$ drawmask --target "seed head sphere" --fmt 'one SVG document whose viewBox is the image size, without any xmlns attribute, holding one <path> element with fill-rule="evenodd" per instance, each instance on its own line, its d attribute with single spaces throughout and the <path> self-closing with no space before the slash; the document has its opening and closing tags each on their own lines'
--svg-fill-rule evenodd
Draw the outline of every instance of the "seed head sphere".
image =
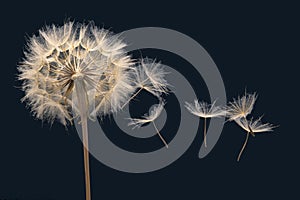
<svg viewBox="0 0 300 200">
<path fill-rule="evenodd" d="M 95 115 L 102 116 L 119 110 L 124 102 L 129 98 L 134 89 L 131 78 L 130 71 L 133 63 L 131 58 L 125 51 L 126 44 L 121 40 L 119 35 L 115 35 L 107 30 L 95 27 L 93 23 L 83 24 L 69 22 L 61 26 L 48 26 L 40 30 L 38 34 L 30 38 L 24 53 L 25 57 L 17 69 L 20 71 L 19 78 L 23 83 L 22 88 L 25 92 L 25 96 L 21 100 L 26 102 L 36 117 L 43 120 L 48 120 L 52 122 L 57 118 L 64 126 L 75 117 L 71 110 L 75 111 L 75 115 L 79 115 L 78 113 L 80 102 L 75 98 L 81 95 L 86 95 L 87 102 L 94 105 L 92 110 L 89 110 L 88 115 Z M 80 88 L 76 88 L 76 82 L 80 82 Z M 76 94 L 77 91 L 85 92 L 85 94 Z"/>
</svg>

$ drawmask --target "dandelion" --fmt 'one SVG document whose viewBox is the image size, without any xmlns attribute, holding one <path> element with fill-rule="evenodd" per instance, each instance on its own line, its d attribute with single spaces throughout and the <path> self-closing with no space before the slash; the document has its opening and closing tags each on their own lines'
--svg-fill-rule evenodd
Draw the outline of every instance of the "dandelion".
<svg viewBox="0 0 300 200">
<path fill-rule="evenodd" d="M 127 104 L 134 98 L 143 90 L 145 90 L 157 97 L 160 98 L 161 94 L 168 93 L 168 88 L 166 88 L 170 85 L 168 84 L 165 78 L 166 73 L 163 68 L 161 64 L 156 62 L 155 61 L 148 58 L 144 58 L 146 59 L 141 59 L 137 66 L 133 69 L 133 74 L 134 78 L 133 78 L 136 89 L 138 89 L 131 97 L 122 107 L 123 108 Z"/>
<path fill-rule="evenodd" d="M 18 68 L 20 72 L 19 78 L 23 83 L 22 88 L 25 92 L 25 96 L 21 100 L 26 102 L 35 117 L 52 122 L 57 118 L 63 125 L 72 124 L 73 119 L 78 117 L 81 122 L 83 143 L 86 191 L 86 200 L 90 200 L 90 180 L 89 163 L 87 119 L 93 115 L 103 116 L 110 113 L 118 111 L 134 90 L 134 88 L 131 83 L 130 74 L 132 62 L 131 58 L 126 53 L 124 49 L 126 45 L 119 37 L 106 30 L 97 28 L 91 23 L 87 25 L 69 22 L 60 27 L 53 25 L 40 30 L 38 35 L 31 38 L 28 43 L 27 49 L 24 53 L 25 57 Z"/>
<path fill-rule="evenodd" d="M 225 112 L 223 108 L 215 105 L 216 101 L 215 101 L 211 104 L 209 104 L 205 102 L 199 102 L 198 100 L 194 100 L 194 105 L 187 102 L 184 103 L 186 104 L 185 106 L 189 112 L 201 118 L 204 118 L 204 143 L 205 147 L 207 147 L 206 136 L 206 120 L 207 118 L 220 117 L 225 115 Z"/>
<path fill-rule="evenodd" d="M 241 118 L 246 118 L 246 116 L 252 112 L 254 106 L 255 100 L 256 102 L 257 97 L 256 93 L 251 94 L 247 94 L 247 92 L 244 96 L 240 97 L 237 98 L 239 99 L 235 99 L 231 102 L 229 102 L 229 105 L 226 110 L 227 112 L 227 116 L 229 119 L 227 120 L 232 121 Z"/>
<path fill-rule="evenodd" d="M 133 129 L 138 127 L 139 128 L 143 125 L 147 123 L 152 123 L 157 133 L 161 140 L 168 149 L 168 145 L 167 143 L 160 133 L 154 121 L 156 120 L 161 113 L 163 109 L 165 104 L 164 101 L 161 100 L 159 104 L 154 105 L 148 114 L 146 114 L 140 119 L 134 118 L 130 118 L 131 121 L 128 124 L 128 126 L 133 126 Z"/>
<path fill-rule="evenodd" d="M 238 156 L 237 161 L 239 161 L 242 154 L 246 146 L 248 141 L 249 135 L 250 133 L 253 137 L 257 133 L 265 132 L 274 131 L 272 130 L 276 127 L 274 125 L 267 123 L 261 123 L 261 118 L 263 117 L 261 117 L 254 121 L 252 117 L 251 120 L 247 120 L 246 118 L 241 118 L 235 121 L 243 129 L 247 132 L 246 139 L 242 147 Z"/>
</svg>

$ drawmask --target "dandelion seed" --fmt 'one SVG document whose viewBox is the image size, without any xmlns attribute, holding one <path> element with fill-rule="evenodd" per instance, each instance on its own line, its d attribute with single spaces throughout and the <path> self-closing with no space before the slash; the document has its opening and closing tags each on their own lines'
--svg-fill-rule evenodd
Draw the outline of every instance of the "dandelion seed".
<svg viewBox="0 0 300 200">
<path fill-rule="evenodd" d="M 191 104 L 187 102 L 184 103 L 186 104 L 185 106 L 189 112 L 201 118 L 204 118 L 204 143 L 205 147 L 207 147 L 206 136 L 206 120 L 207 118 L 220 117 L 225 115 L 225 111 L 222 107 L 218 106 L 215 105 L 216 101 L 215 101 L 211 104 L 209 104 L 205 102 L 199 102 L 198 100 L 194 100 L 194 104 Z"/>
<path fill-rule="evenodd" d="M 161 113 L 165 104 L 164 101 L 161 101 L 160 103 L 153 106 L 149 113 L 144 115 L 141 119 L 134 118 L 130 118 L 131 121 L 128 124 L 128 126 L 133 126 L 133 129 L 138 127 L 139 128 L 143 125 L 147 123 L 152 123 L 157 133 L 161 140 L 168 149 L 168 145 L 167 143 L 160 133 L 154 121 L 156 120 Z"/>
<path fill-rule="evenodd" d="M 276 127 L 274 125 L 267 123 L 264 124 L 260 122 L 262 117 L 261 117 L 256 120 L 254 120 L 254 122 L 252 117 L 251 120 L 247 120 L 246 118 L 240 118 L 234 121 L 247 132 L 246 139 L 242 147 L 238 156 L 237 161 L 239 161 L 242 154 L 246 146 L 248 141 L 249 135 L 250 133 L 253 137 L 257 133 L 265 132 L 274 131 L 272 130 Z"/>
<path fill-rule="evenodd" d="M 145 90 L 157 97 L 160 98 L 161 94 L 168 93 L 168 88 L 166 88 L 170 85 L 168 84 L 165 78 L 166 73 L 163 68 L 161 64 L 156 62 L 155 61 L 148 58 L 144 58 L 146 59 L 141 59 L 137 66 L 133 69 L 133 73 L 135 85 L 137 92 L 134 93 L 128 101 L 123 104 L 122 108 L 124 107 L 143 90 Z"/>
<path fill-rule="evenodd" d="M 87 25 L 70 22 L 60 27 L 53 25 L 45 28 L 39 31 L 39 35 L 32 37 L 28 43 L 27 50 L 25 53 L 25 58 L 18 68 L 20 72 L 19 80 L 23 81 L 23 88 L 25 95 L 21 100 L 26 102 L 35 117 L 52 122 L 57 119 L 65 126 L 76 117 L 80 118 L 82 130 L 84 149 L 85 183 L 86 183 L 86 200 L 90 200 L 90 181 L 89 164 L 88 141 L 87 118 L 96 115 L 102 116 L 119 110 L 123 104 L 134 90 L 130 76 L 132 61 L 123 48 L 127 45 L 119 39 L 118 35 L 114 35 L 106 30 L 97 28 L 91 23 Z M 92 102 L 94 102 L 95 107 L 90 110 Z M 76 114 L 72 115 L 72 109 Z"/>
<path fill-rule="evenodd" d="M 239 99 L 234 99 L 233 101 L 229 103 L 229 105 L 226 110 L 227 112 L 227 116 L 229 119 L 227 120 L 232 121 L 241 118 L 246 118 L 247 115 L 250 114 L 254 106 L 257 97 L 256 93 L 251 94 L 247 94 L 247 92 L 244 96 L 240 97 L 237 98 Z"/>
</svg>

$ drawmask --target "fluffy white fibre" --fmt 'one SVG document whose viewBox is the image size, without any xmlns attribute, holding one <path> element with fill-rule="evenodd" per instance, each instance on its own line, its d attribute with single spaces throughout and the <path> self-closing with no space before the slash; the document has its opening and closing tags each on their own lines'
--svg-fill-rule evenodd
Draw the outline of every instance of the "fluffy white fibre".
<svg viewBox="0 0 300 200">
<path fill-rule="evenodd" d="M 170 85 L 168 84 L 165 78 L 166 73 L 162 65 L 154 60 L 148 59 L 150 58 L 144 58 L 146 59 L 141 59 L 137 66 L 134 69 L 134 75 L 135 85 L 137 88 L 141 88 L 160 98 L 161 94 L 166 93 L 168 93 L 168 88 L 166 88 Z"/>
<path fill-rule="evenodd" d="M 186 102 L 184 103 L 186 104 L 185 106 L 188 110 L 190 112 L 195 115 L 199 117 L 206 118 L 220 117 L 225 115 L 226 112 L 222 107 L 218 106 L 215 105 L 216 101 L 215 101 L 211 104 L 209 104 L 203 101 L 201 102 L 197 100 L 194 100 L 194 104 L 193 104 Z"/>
<path fill-rule="evenodd" d="M 256 133 L 265 132 L 274 131 L 271 129 L 275 128 L 273 124 L 267 123 L 263 124 L 261 121 L 261 119 L 262 117 L 259 118 L 255 120 L 254 121 L 252 117 L 250 120 L 245 119 L 247 118 L 242 118 L 235 120 L 236 123 L 246 131 L 253 134 Z"/>
<path fill-rule="evenodd" d="M 249 114 L 251 113 L 255 103 L 257 97 L 256 93 L 251 94 L 247 94 L 247 92 L 244 96 L 240 97 L 237 98 L 239 99 L 233 99 L 233 101 L 229 103 L 226 110 L 227 112 L 227 116 L 229 119 L 229 121 L 235 120 L 240 118 L 244 118 Z"/>
<path fill-rule="evenodd" d="M 23 80 L 23 88 L 25 95 L 22 100 L 26 102 L 36 117 L 43 120 L 50 120 L 59 119 L 61 123 L 65 125 L 75 117 L 71 113 L 71 109 L 77 110 L 76 100 L 71 98 L 75 96 L 74 81 L 80 79 L 84 83 L 83 87 L 86 93 L 89 102 L 95 101 L 95 109 L 90 112 L 101 116 L 119 110 L 121 106 L 135 89 L 132 83 L 130 72 L 132 63 L 131 57 L 127 55 L 124 49 L 126 45 L 119 37 L 104 29 L 100 29 L 91 24 L 76 24 L 72 22 L 68 22 L 62 26 L 48 26 L 39 31 L 38 35 L 32 37 L 27 44 L 27 49 L 24 53 L 25 57 L 18 69 L 20 71 L 19 80 Z M 89 92 L 94 89 L 96 92 Z"/>
<path fill-rule="evenodd" d="M 151 109 L 148 114 L 146 114 L 140 119 L 134 118 L 130 118 L 131 121 L 128 124 L 128 126 L 133 126 L 133 129 L 137 127 L 141 127 L 142 125 L 146 123 L 153 122 L 161 113 L 164 107 L 165 103 L 166 102 L 162 101 L 158 104 L 154 105 Z"/>
</svg>

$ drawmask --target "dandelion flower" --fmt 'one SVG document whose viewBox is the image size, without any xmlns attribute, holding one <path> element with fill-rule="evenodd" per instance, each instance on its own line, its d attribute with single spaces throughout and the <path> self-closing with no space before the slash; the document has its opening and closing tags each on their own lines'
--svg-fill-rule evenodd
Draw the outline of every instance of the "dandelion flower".
<svg viewBox="0 0 300 200">
<path fill-rule="evenodd" d="M 170 85 L 168 84 L 165 78 L 166 73 L 167 74 L 161 64 L 156 62 L 155 61 L 148 58 L 144 58 L 146 59 L 141 59 L 140 61 L 134 69 L 133 67 L 133 79 L 135 83 L 135 87 L 137 90 L 137 92 L 133 94 L 129 100 L 122 106 L 122 108 L 127 104 L 143 90 L 143 89 L 147 91 L 155 96 L 159 98 L 164 93 L 168 93 L 168 88 L 166 88 Z"/>
<path fill-rule="evenodd" d="M 236 123 L 243 129 L 247 132 L 246 139 L 238 156 L 237 161 L 239 161 L 242 154 L 245 148 L 248 141 L 249 135 L 250 133 L 253 137 L 257 133 L 265 132 L 274 131 L 272 130 L 276 127 L 274 125 L 267 123 L 261 123 L 261 118 L 263 117 L 261 117 L 254 121 L 252 117 L 251 120 L 247 120 L 246 118 L 241 118 L 236 120 Z"/>
<path fill-rule="evenodd" d="M 156 131 L 160 138 L 167 148 L 168 148 L 168 144 L 167 143 L 160 133 L 154 121 L 156 120 L 161 113 L 165 104 L 164 101 L 160 100 L 162 101 L 160 103 L 153 106 L 149 113 L 144 115 L 141 119 L 134 118 L 130 118 L 131 121 L 128 124 L 128 126 L 133 126 L 133 129 L 137 127 L 139 128 L 144 124 L 148 123 L 152 123 Z"/>
<path fill-rule="evenodd" d="M 24 53 L 25 57 L 18 68 L 20 72 L 19 79 L 24 83 L 22 88 L 25 92 L 25 96 L 21 100 L 26 102 L 35 117 L 52 122 L 57 119 L 64 125 L 70 122 L 76 117 L 80 118 L 82 129 L 84 149 L 84 158 L 86 189 L 86 199 L 90 200 L 89 156 L 88 151 L 88 141 L 87 118 L 96 115 L 102 116 L 119 110 L 125 101 L 127 100 L 134 89 L 131 83 L 130 73 L 132 61 L 124 49 L 126 45 L 119 37 L 106 30 L 95 27 L 92 23 L 88 24 L 75 24 L 71 21 L 61 26 L 48 26 L 40 30 L 38 35 L 32 37 L 28 42 L 27 49 Z M 96 106 L 91 109 L 91 104 Z"/>
<path fill-rule="evenodd" d="M 227 111 L 227 115 L 229 119 L 229 121 L 232 121 L 240 118 L 244 118 L 249 114 L 250 114 L 254 106 L 257 97 L 256 93 L 251 94 L 247 94 L 247 92 L 244 96 L 240 97 L 237 98 L 239 99 L 234 99 L 233 101 L 229 103 L 229 105 L 226 110 Z"/>
<path fill-rule="evenodd" d="M 186 104 L 185 106 L 189 112 L 201 118 L 204 118 L 204 141 L 205 147 L 207 147 L 206 138 L 206 120 L 207 118 L 220 117 L 225 115 L 225 112 L 223 108 L 215 105 L 216 101 L 215 101 L 211 104 L 209 104 L 205 102 L 199 102 L 198 100 L 194 100 L 194 104 L 193 104 L 186 102 L 184 103 Z"/>
</svg>

